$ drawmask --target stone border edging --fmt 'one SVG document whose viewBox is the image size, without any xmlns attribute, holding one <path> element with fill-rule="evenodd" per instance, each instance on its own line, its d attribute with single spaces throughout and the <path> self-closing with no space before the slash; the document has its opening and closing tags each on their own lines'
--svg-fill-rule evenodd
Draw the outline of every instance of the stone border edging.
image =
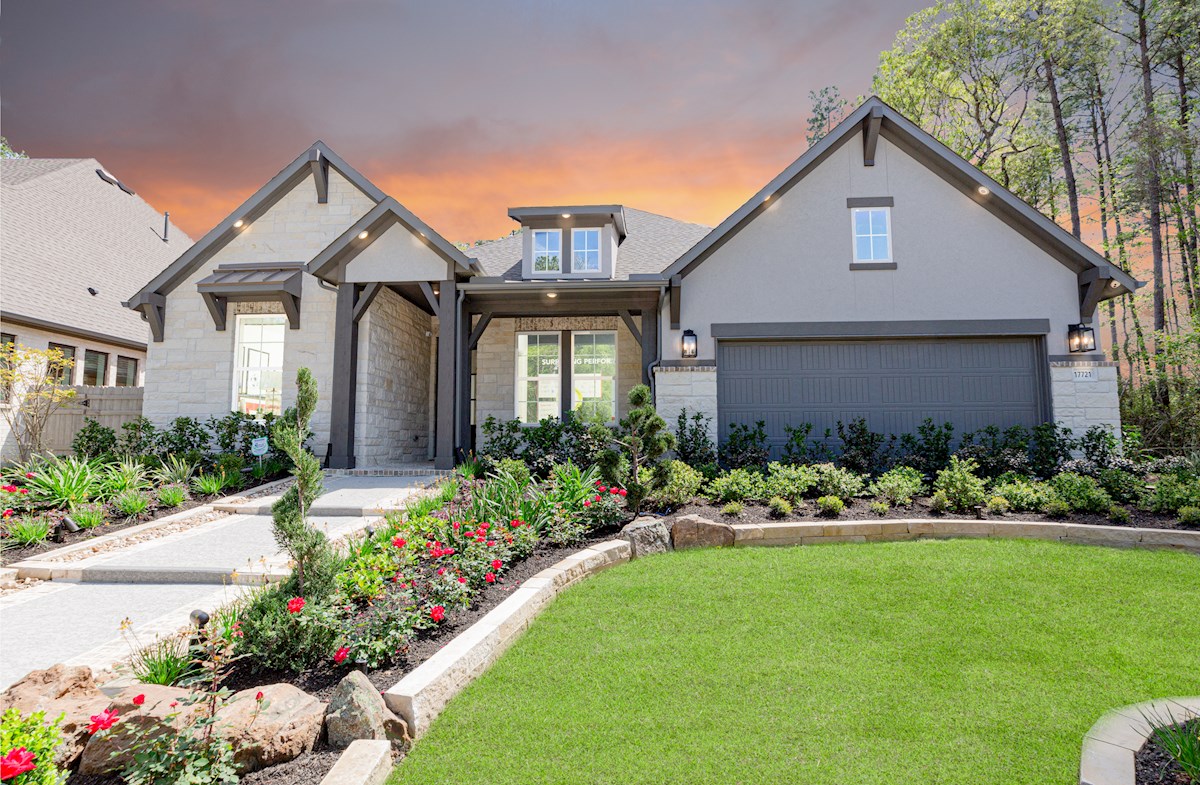
<svg viewBox="0 0 1200 785">
<path fill-rule="evenodd" d="M 352 742 L 338 758 L 334 766 L 320 782 L 320 785 L 383 785 L 389 777 L 393 766 L 391 742 L 384 740 L 374 740 L 360 739 Z"/>
<path fill-rule="evenodd" d="M 1127 706 L 1109 712 L 1099 719 L 1085 735 L 1082 746 L 1079 779 L 1080 785 L 1136 785 L 1135 757 L 1153 730 L 1146 717 L 1147 713 L 1156 719 L 1167 719 L 1169 714 L 1178 721 L 1200 716 L 1200 697 L 1179 697 L 1153 700 Z"/>
<path fill-rule="evenodd" d="M 450 700 L 495 662 L 544 607 L 566 588 L 613 565 L 629 561 L 631 557 L 631 544 L 624 540 L 611 540 L 585 548 L 545 569 L 523 582 L 511 595 L 384 693 L 385 701 L 389 709 L 404 719 L 414 740 L 419 739 Z"/>
<path fill-rule="evenodd" d="M 802 545 L 841 542 L 899 541 L 926 538 L 1018 538 L 1050 540 L 1105 546 L 1180 549 L 1200 554 L 1200 531 L 1111 526 L 1044 521 L 1008 521 L 992 519 L 883 519 L 876 521 L 785 522 L 775 523 L 732 524 L 736 547 Z"/>
</svg>

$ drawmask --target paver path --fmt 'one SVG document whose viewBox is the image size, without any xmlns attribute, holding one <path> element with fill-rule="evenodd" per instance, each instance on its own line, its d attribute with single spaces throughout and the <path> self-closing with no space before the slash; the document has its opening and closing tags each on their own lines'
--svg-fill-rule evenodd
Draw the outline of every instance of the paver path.
<svg viewBox="0 0 1200 785">
<path fill-rule="evenodd" d="M 142 643 L 187 624 L 189 612 L 196 607 L 209 611 L 247 589 L 228 585 L 231 572 L 286 571 L 286 559 L 272 538 L 270 514 L 235 514 L 171 535 L 99 555 L 71 565 L 82 569 L 81 581 L 54 581 L 0 598 L 0 690 L 29 672 L 59 662 L 105 667 L 129 653 L 118 626 L 127 616 Z M 356 531 L 378 517 L 377 510 L 401 505 L 406 498 L 419 493 L 436 479 L 434 475 L 401 477 L 326 477 L 326 493 L 314 504 L 311 520 L 333 539 Z M 267 510 L 277 496 L 252 500 L 256 508 Z"/>
</svg>

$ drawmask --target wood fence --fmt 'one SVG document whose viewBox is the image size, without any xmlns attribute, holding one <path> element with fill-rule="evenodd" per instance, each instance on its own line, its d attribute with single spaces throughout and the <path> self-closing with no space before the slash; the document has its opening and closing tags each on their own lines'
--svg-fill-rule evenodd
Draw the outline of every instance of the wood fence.
<svg viewBox="0 0 1200 785">
<path fill-rule="evenodd" d="M 66 454 L 70 452 L 72 442 L 76 434 L 83 426 L 86 418 L 97 420 L 100 424 L 113 429 L 119 433 L 122 425 L 141 416 L 143 404 L 143 387 L 110 387 L 76 386 L 74 399 L 57 410 L 50 418 L 44 436 L 44 449 L 57 454 Z M 10 438 L 7 423 L 0 421 L 0 442 L 3 446 L 2 454 L 3 460 L 14 460 L 18 457 L 15 441 Z"/>
</svg>

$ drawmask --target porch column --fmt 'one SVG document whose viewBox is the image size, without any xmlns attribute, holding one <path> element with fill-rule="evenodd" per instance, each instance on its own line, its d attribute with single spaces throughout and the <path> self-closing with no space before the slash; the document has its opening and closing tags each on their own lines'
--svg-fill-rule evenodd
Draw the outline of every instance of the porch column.
<svg viewBox="0 0 1200 785">
<path fill-rule="evenodd" d="M 357 284 L 343 282 L 338 285 L 333 348 L 334 354 L 331 405 L 330 434 L 331 452 L 328 467 L 336 469 L 350 469 L 355 467 L 354 446 L 354 419 L 357 371 L 358 325 L 354 317 Z"/>
<path fill-rule="evenodd" d="M 472 316 L 465 307 L 457 320 L 457 333 L 460 337 L 457 375 L 456 422 L 456 448 L 465 453 L 471 449 L 472 439 L 470 421 L 471 382 L 472 378 L 471 363 L 473 355 L 473 348 L 469 339 L 472 329 Z"/>
<path fill-rule="evenodd" d="M 646 308 L 641 311 L 642 383 L 652 387 L 652 374 L 650 367 L 658 358 L 659 328 L 659 309 L 656 305 L 653 309 Z"/>
<path fill-rule="evenodd" d="M 435 469 L 452 469 L 454 465 L 455 429 L 456 343 L 457 330 L 455 281 L 451 279 L 440 282 L 438 296 L 438 319 L 439 327 L 437 357 L 436 437 L 435 460 Z"/>
</svg>

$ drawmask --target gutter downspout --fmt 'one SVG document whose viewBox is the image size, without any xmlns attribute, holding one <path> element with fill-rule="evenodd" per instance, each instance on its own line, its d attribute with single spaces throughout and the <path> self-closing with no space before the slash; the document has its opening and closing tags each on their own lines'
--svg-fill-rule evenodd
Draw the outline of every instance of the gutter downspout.
<svg viewBox="0 0 1200 785">
<path fill-rule="evenodd" d="M 457 451 L 462 443 L 461 417 L 458 408 L 462 400 L 461 392 L 464 388 L 464 380 L 463 376 L 464 368 L 462 347 L 464 338 L 463 331 L 457 328 L 462 327 L 461 315 L 466 293 L 463 289 L 459 289 L 455 307 L 455 385 L 453 406 L 454 414 L 454 446 L 453 451 Z"/>
</svg>

